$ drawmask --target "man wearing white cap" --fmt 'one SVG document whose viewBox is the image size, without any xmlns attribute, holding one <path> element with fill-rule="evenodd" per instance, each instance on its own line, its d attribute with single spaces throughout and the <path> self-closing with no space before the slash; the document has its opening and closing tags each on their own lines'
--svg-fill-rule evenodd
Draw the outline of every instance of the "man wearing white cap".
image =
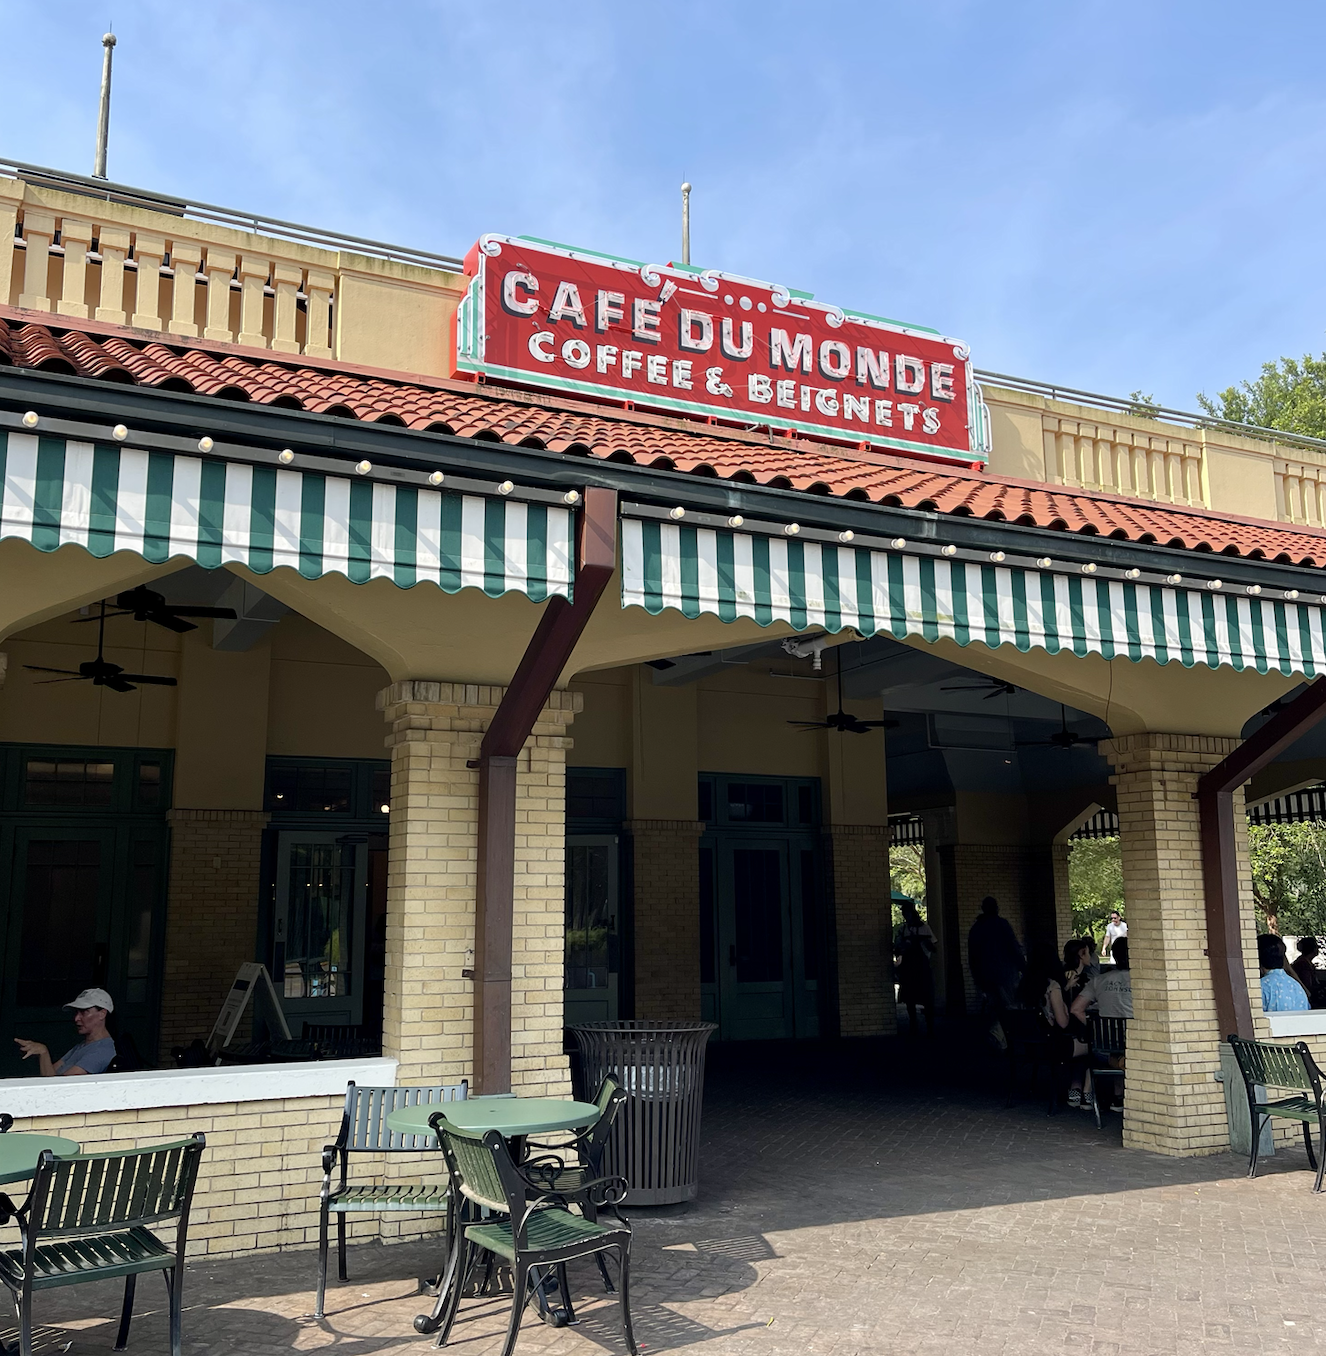
<svg viewBox="0 0 1326 1356">
<path fill-rule="evenodd" d="M 64 1008 L 74 1010 L 74 1023 L 83 1040 L 73 1047 L 57 1062 L 52 1063 L 48 1048 L 43 1043 L 15 1038 L 23 1058 L 38 1057 L 42 1077 L 96 1074 L 104 1072 L 116 1056 L 115 1043 L 108 1033 L 106 1025 L 107 1017 L 113 1009 L 113 1000 L 107 991 L 101 988 L 90 988 L 83 991 Z"/>
</svg>

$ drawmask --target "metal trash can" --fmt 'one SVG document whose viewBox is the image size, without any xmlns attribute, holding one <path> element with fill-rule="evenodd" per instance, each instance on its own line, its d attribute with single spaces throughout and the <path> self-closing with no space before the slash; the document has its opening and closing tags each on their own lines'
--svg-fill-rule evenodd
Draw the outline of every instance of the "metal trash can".
<svg viewBox="0 0 1326 1356">
<path fill-rule="evenodd" d="M 706 1045 L 716 1026 L 706 1022 L 623 1021 L 587 1023 L 571 1027 L 580 1050 L 587 1096 L 591 1096 L 604 1077 L 611 1073 L 628 1092 L 605 1150 L 603 1173 L 623 1177 L 628 1184 L 627 1205 L 673 1204 L 694 1199 L 698 1191 L 698 1151 Z"/>
</svg>

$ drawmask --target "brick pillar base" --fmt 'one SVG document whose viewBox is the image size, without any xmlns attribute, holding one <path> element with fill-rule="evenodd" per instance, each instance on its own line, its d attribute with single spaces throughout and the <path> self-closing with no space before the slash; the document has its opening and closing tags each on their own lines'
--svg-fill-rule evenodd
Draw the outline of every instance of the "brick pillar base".
<svg viewBox="0 0 1326 1356">
<path fill-rule="evenodd" d="M 392 777 L 383 1049 L 400 1061 L 398 1080 L 403 1083 L 451 1083 L 472 1075 L 472 981 L 462 973 L 473 965 L 476 892 L 478 771 L 469 767 L 505 689 L 496 687 L 416 680 L 396 683 L 379 694 L 378 704 L 389 724 Z M 563 1051 L 565 752 L 571 741 L 564 734 L 581 702 L 579 694 L 554 692 L 518 759 L 512 1009 L 513 1091 L 530 1095 L 570 1095 L 568 1063 Z"/>
<path fill-rule="evenodd" d="M 697 1020 L 701 1017 L 700 978 L 699 840 L 706 827 L 701 821 L 633 820 L 627 825 L 632 837 L 634 896 L 635 1012 L 639 1019 Z"/>
<path fill-rule="evenodd" d="M 889 870 L 889 830 L 887 826 L 838 825 L 826 829 L 826 846 L 830 855 L 836 934 L 840 1032 L 843 1036 L 892 1035 L 898 1032 L 892 954 L 892 906 Z"/>
<path fill-rule="evenodd" d="M 1121 737 L 1101 746 L 1101 752 L 1115 768 L 1135 1017 L 1129 1026 L 1124 1144 L 1174 1155 L 1212 1154 L 1229 1146 L 1222 1088 L 1212 1078 L 1219 1068 L 1219 1032 L 1208 961 L 1198 808 L 1194 795 L 1198 778 L 1236 748 L 1237 739 L 1148 733 Z M 1260 995 L 1242 793 L 1237 793 L 1234 806 L 1244 910 L 1244 949 L 1254 1013 L 1260 1013 Z"/>
<path fill-rule="evenodd" d="M 167 812 L 171 830 L 170 868 L 159 1054 L 162 1062 L 168 1060 L 171 1048 L 207 1036 L 240 965 L 255 958 L 260 881 L 262 832 L 270 817 L 261 811 L 178 809 Z"/>
</svg>

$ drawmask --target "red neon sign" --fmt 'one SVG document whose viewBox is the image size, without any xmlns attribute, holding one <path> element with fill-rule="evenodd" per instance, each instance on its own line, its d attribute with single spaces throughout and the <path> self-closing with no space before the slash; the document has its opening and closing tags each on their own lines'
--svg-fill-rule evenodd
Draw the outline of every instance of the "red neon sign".
<svg viewBox="0 0 1326 1356">
<path fill-rule="evenodd" d="M 472 281 L 457 313 L 455 375 L 482 373 L 490 380 L 556 389 L 750 427 L 766 426 L 887 450 L 980 463 L 986 459 L 985 420 L 966 345 L 933 331 L 845 311 L 783 287 L 687 266 L 641 264 L 525 238 L 484 235 L 464 261 Z"/>
</svg>

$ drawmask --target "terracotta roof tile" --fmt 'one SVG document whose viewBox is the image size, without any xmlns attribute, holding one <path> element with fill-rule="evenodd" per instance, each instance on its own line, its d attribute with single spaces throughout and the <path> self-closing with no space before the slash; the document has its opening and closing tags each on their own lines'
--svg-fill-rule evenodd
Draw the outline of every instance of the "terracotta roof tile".
<svg viewBox="0 0 1326 1356">
<path fill-rule="evenodd" d="M 1002 477 L 971 470 L 771 436 L 762 437 L 660 416 L 628 414 L 456 383 L 395 380 L 333 364 L 325 367 L 212 345 L 111 333 L 89 322 L 46 323 L 0 316 L 0 363 L 270 404 L 483 439 L 745 482 L 1084 534 L 1313 566 L 1326 565 L 1326 533 Z"/>
</svg>

